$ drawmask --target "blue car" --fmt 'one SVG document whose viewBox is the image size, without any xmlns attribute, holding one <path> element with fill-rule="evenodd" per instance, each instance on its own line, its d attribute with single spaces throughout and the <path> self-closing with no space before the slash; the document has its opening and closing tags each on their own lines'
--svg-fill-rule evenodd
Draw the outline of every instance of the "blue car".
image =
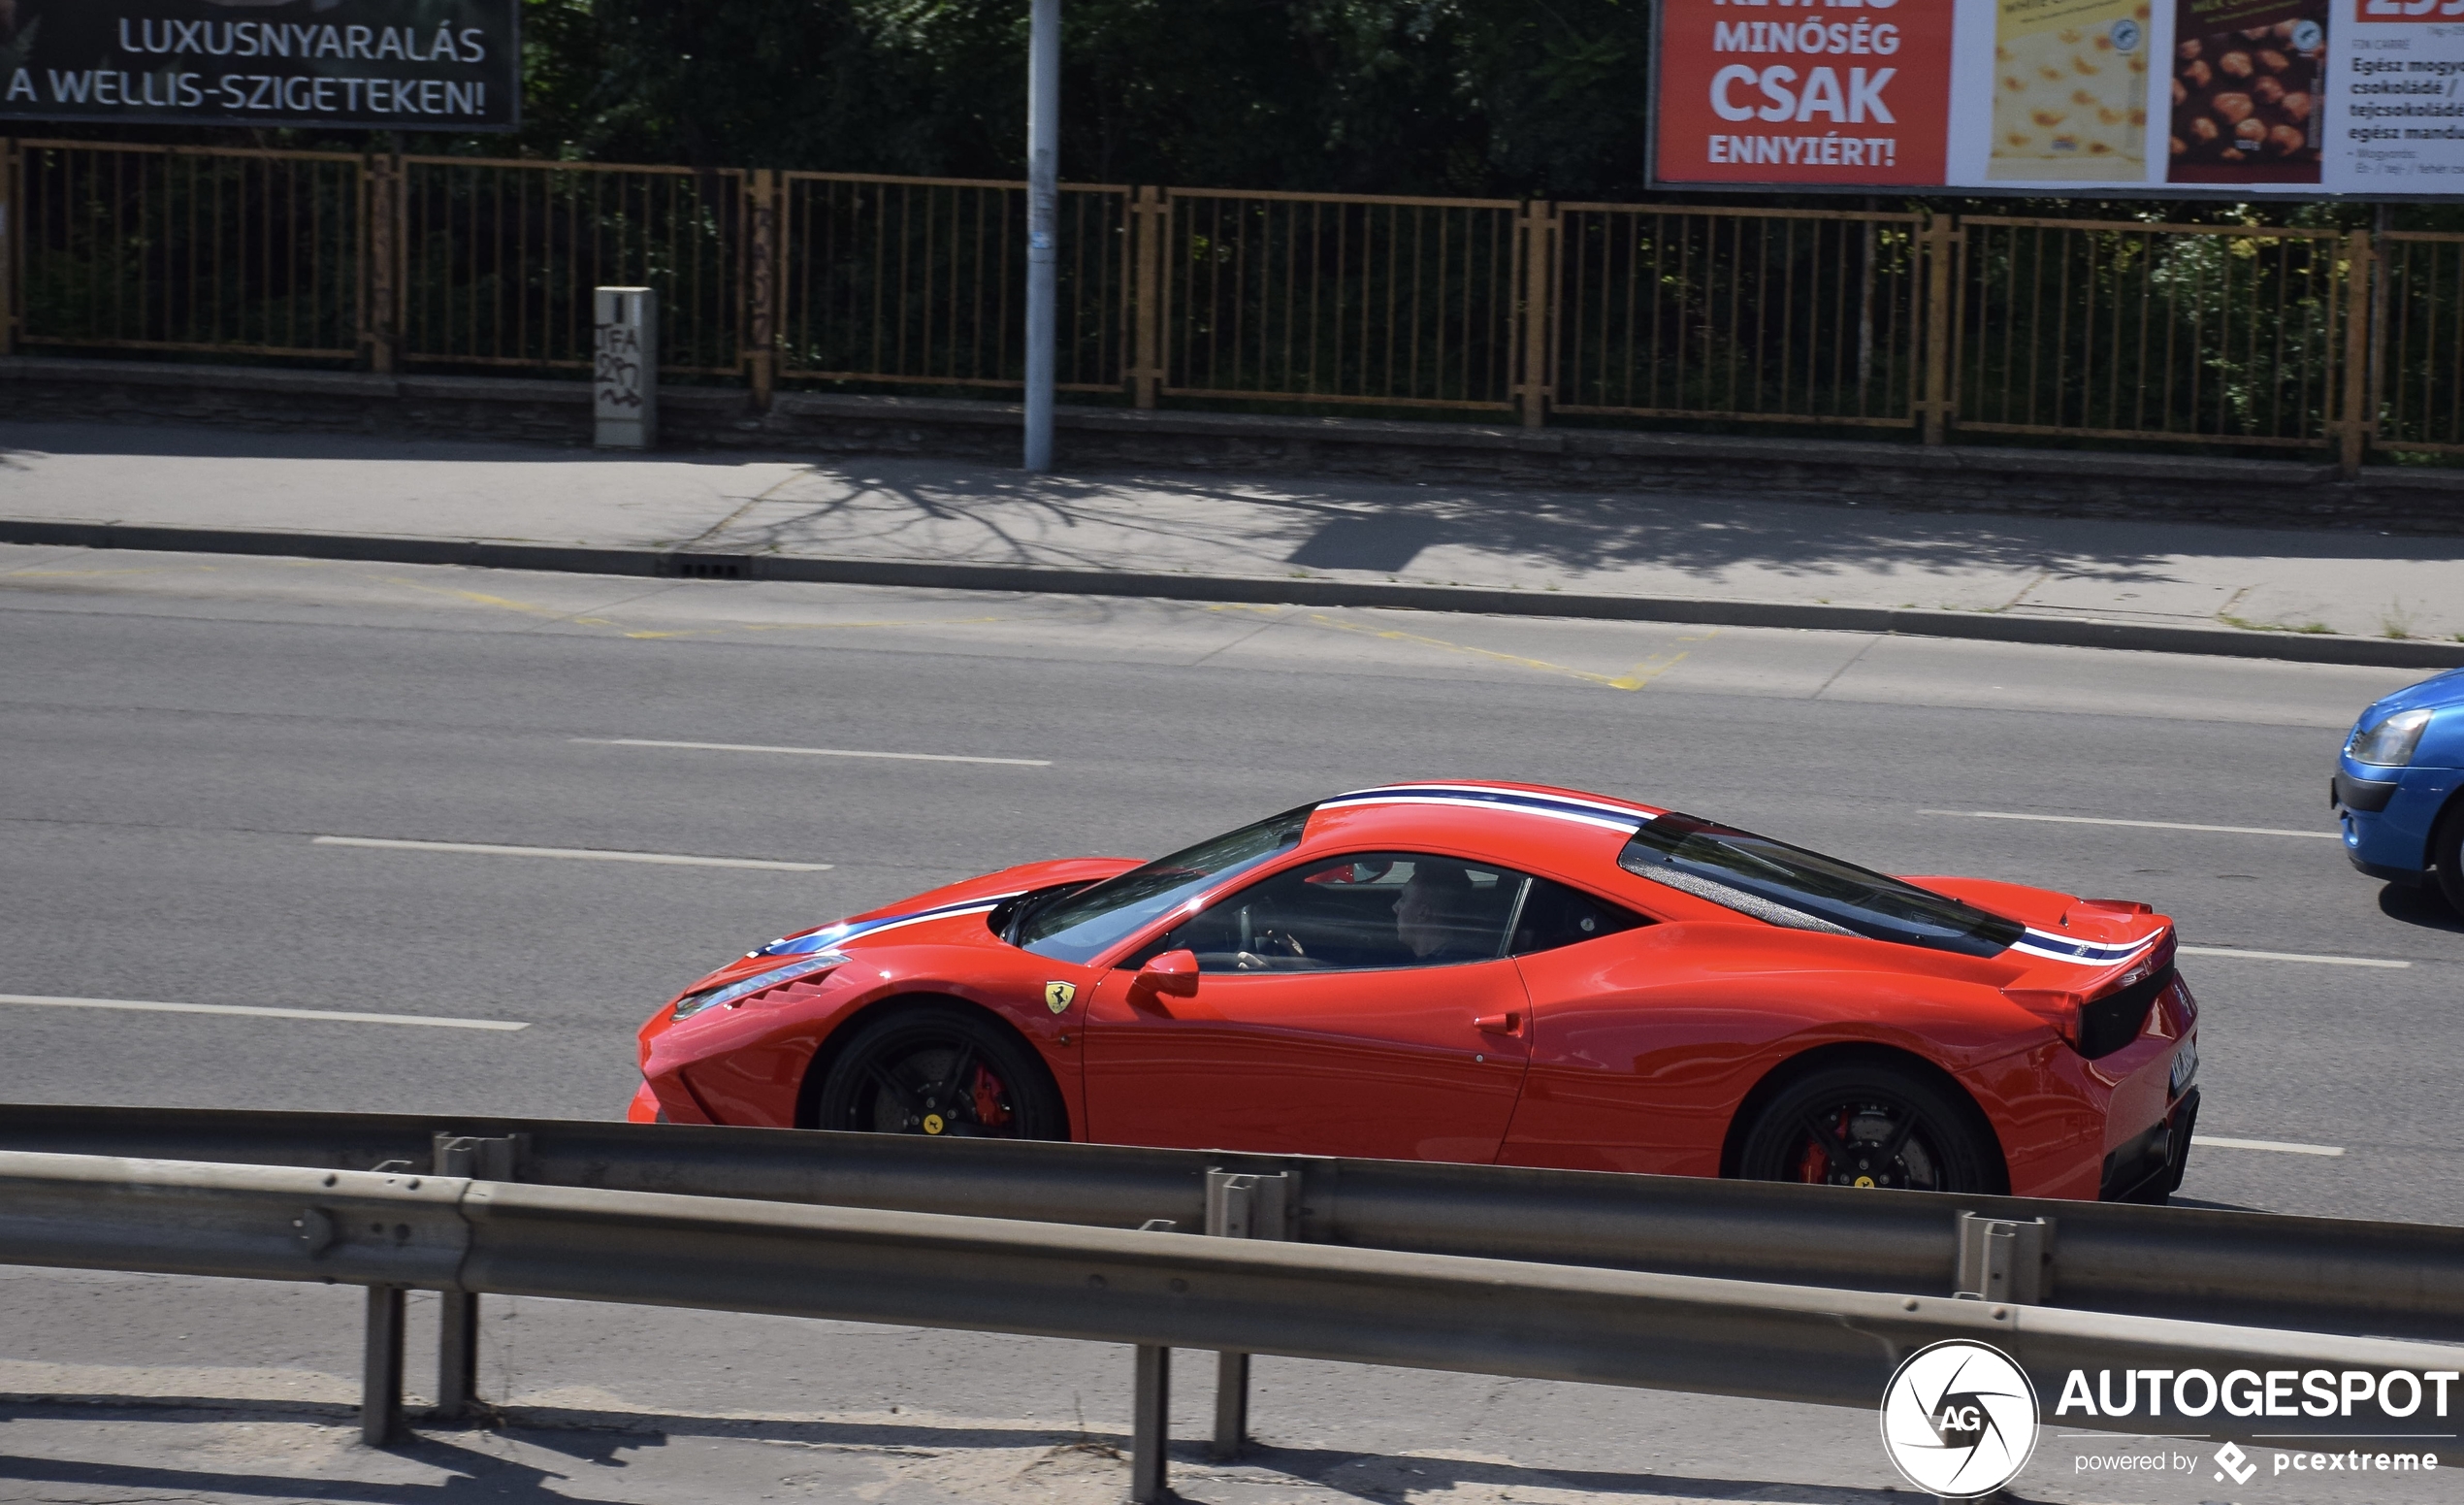
<svg viewBox="0 0 2464 1505">
<path fill-rule="evenodd" d="M 2464 797 L 2457 792 L 2464 787 L 2464 669 L 2457 669 L 2407 688 L 2375 703 L 2360 715 L 2342 751 L 2330 797 L 2341 822 L 2347 855 L 2356 868 L 2372 877 L 2416 887 L 2435 882 L 2460 913 L 2464 913 Z"/>
</svg>

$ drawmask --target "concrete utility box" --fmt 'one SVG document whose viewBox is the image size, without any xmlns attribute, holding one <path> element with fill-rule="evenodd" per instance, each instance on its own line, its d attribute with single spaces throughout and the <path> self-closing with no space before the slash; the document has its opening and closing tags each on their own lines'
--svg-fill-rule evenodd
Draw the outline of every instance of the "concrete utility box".
<svg viewBox="0 0 2464 1505">
<path fill-rule="evenodd" d="M 596 447 L 644 449 L 654 446 L 657 439 L 658 301 L 655 290 L 645 287 L 600 287 L 595 290 L 596 357 L 594 378 L 595 441 Z"/>
</svg>

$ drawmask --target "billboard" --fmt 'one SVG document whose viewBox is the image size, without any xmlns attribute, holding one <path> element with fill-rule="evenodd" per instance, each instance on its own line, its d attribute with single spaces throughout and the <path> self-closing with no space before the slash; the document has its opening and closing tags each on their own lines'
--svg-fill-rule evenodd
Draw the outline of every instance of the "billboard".
<svg viewBox="0 0 2464 1505">
<path fill-rule="evenodd" d="M 0 120 L 280 126 L 475 132 L 513 130 L 519 121 L 518 0 L 0 0 Z"/>
<path fill-rule="evenodd" d="M 1653 172 L 1657 186 L 1845 189 L 1924 187 L 2010 192 L 2394 196 L 2464 192 L 2464 0 L 1661 0 L 1655 57 Z"/>
</svg>

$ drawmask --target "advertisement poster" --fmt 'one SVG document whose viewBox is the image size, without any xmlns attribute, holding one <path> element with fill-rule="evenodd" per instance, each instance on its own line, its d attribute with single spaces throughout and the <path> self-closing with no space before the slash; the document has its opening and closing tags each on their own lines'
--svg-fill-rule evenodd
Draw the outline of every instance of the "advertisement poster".
<svg viewBox="0 0 2464 1505">
<path fill-rule="evenodd" d="M 2464 0 L 1662 0 L 1653 171 L 1660 185 L 1846 188 L 1910 186 L 2053 193 L 2225 194 L 2233 197 L 2432 194 L 2464 191 Z"/>
<path fill-rule="evenodd" d="M 519 122 L 518 0 L 0 0 L 0 120 L 309 126 L 470 132 L 513 130 Z"/>
</svg>

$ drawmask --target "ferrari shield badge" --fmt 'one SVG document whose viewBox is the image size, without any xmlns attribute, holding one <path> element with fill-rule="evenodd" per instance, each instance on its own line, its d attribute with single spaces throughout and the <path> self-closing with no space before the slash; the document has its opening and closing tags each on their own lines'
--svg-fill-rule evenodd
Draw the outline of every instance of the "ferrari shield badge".
<svg viewBox="0 0 2464 1505">
<path fill-rule="evenodd" d="M 1056 1016 L 1065 1012 L 1075 999 L 1076 986 L 1068 981 L 1049 981 L 1045 988 L 1045 1000 L 1050 1011 Z"/>
</svg>

